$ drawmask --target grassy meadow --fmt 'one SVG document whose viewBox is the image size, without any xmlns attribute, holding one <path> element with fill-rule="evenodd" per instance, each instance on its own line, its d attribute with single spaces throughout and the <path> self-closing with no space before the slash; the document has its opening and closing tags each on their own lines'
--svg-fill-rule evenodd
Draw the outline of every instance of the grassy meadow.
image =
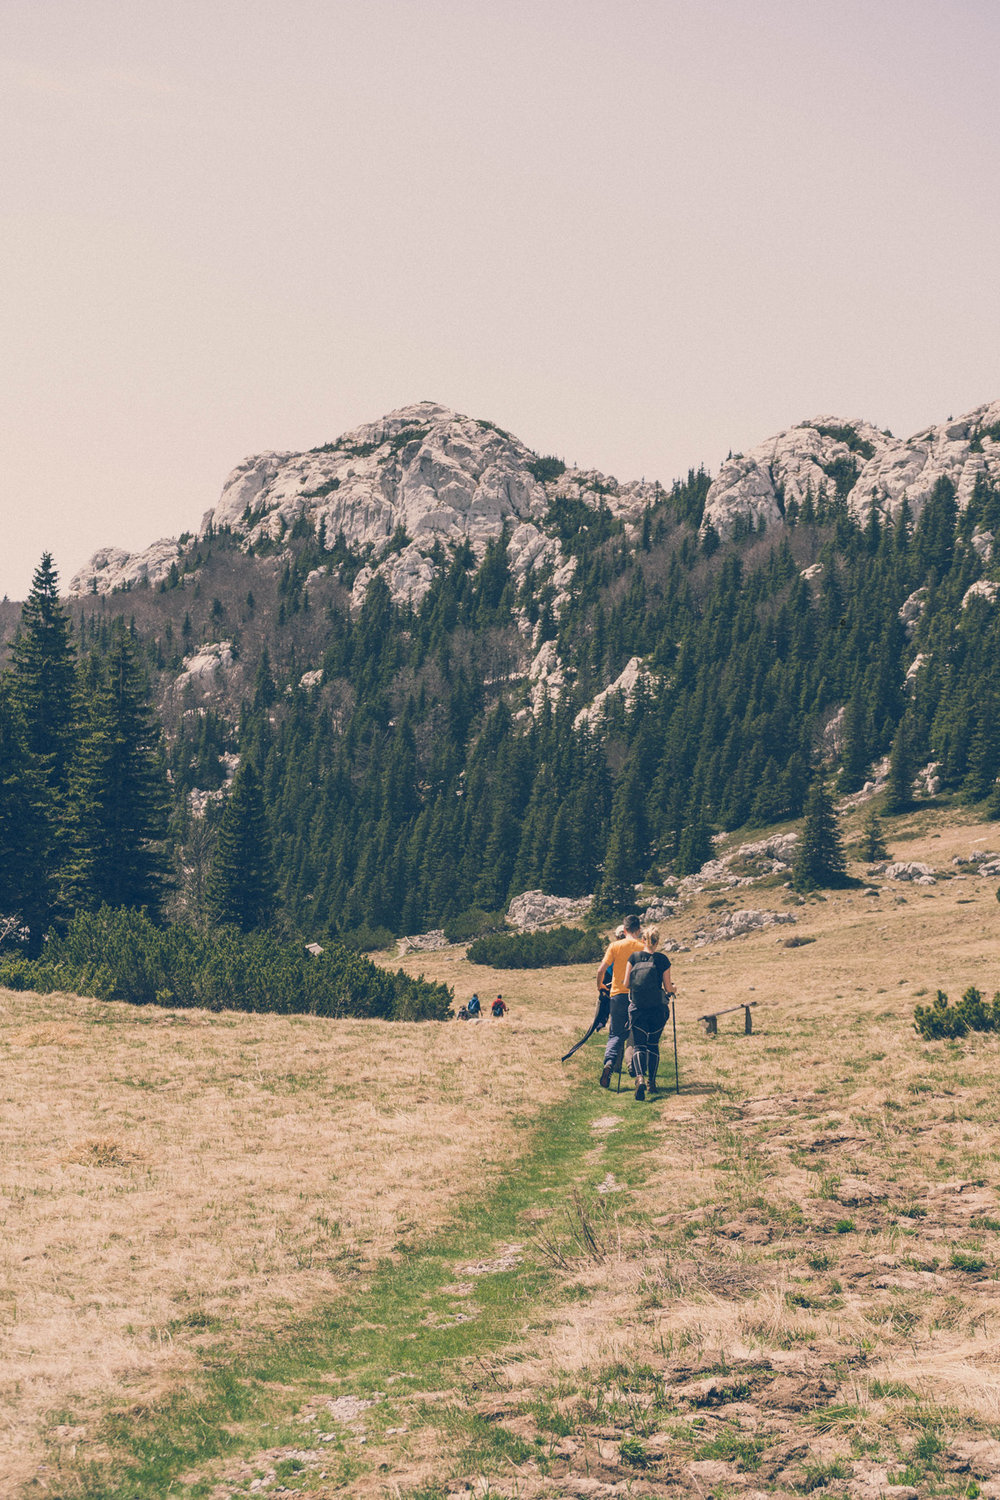
<svg viewBox="0 0 1000 1500">
<path fill-rule="evenodd" d="M 67 996 L 0 993 L 2 1232 L 0 1239 L 0 1494 L 127 1500 L 285 1494 L 437 1500 L 460 1496 L 881 1495 L 1000 1495 L 1000 1037 L 926 1043 L 911 1028 L 918 996 L 1000 988 L 1000 917 L 995 884 L 963 869 L 931 887 L 885 882 L 797 902 L 779 882 L 732 891 L 708 888 L 663 931 L 681 943 L 737 906 L 793 911 L 798 921 L 674 956 L 682 1090 L 644 1102 L 596 1087 L 603 1036 L 563 1067 L 558 1058 L 588 1023 L 594 1001 L 591 967 L 501 973 L 468 964 L 459 950 L 407 955 L 403 967 L 488 999 L 500 988 L 512 1011 L 503 1023 L 405 1025 L 140 1009 Z M 1000 829 L 937 814 L 899 820 L 888 833 L 893 854 L 954 874 L 951 856 L 1000 846 Z M 698 1014 L 756 999 L 752 1037 L 738 1011 L 708 1039 Z"/>
</svg>

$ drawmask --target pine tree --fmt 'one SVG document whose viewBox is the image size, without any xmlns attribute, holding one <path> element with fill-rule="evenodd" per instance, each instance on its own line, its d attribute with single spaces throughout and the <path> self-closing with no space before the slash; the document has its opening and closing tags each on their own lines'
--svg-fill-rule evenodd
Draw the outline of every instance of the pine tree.
<svg viewBox="0 0 1000 1500">
<path fill-rule="evenodd" d="M 913 784 L 915 773 L 911 727 L 905 716 L 899 723 L 891 748 L 889 773 L 884 808 L 887 814 L 897 814 L 911 808 L 913 801 Z"/>
<path fill-rule="evenodd" d="M 134 643 L 124 625 L 116 621 L 107 658 L 90 695 L 90 709 L 70 775 L 69 824 L 71 850 L 66 879 L 75 904 L 90 906 L 146 907 L 155 913 L 162 898 L 167 866 L 162 844 L 166 831 L 167 787 L 159 750 L 160 731 L 150 706 Z"/>
<path fill-rule="evenodd" d="M 75 683 L 76 663 L 70 620 L 58 597 L 58 581 L 51 554 L 45 552 L 34 575 L 30 592 L 22 610 L 19 632 L 13 647 L 13 693 L 25 726 L 28 748 L 45 774 L 48 785 L 58 794 L 65 790 L 73 747 L 76 710 Z"/>
<path fill-rule="evenodd" d="M 274 918 L 277 904 L 277 891 L 270 828 L 259 778 L 252 761 L 246 760 L 240 765 L 221 817 L 215 853 L 211 864 L 206 891 L 210 915 L 217 924 L 234 924 L 245 932 L 268 926 Z"/>
<path fill-rule="evenodd" d="M 51 833 L 45 777 L 28 750 L 24 725 L 7 680 L 0 679 L 0 918 L 15 919 L 28 928 L 30 957 L 41 951 L 41 941 L 52 902 L 50 847 Z"/>
<path fill-rule="evenodd" d="M 882 823 L 876 811 L 873 807 L 869 812 L 862 827 L 861 856 L 865 861 L 872 863 L 889 858 L 889 853 L 884 838 Z"/>
<path fill-rule="evenodd" d="M 30 841 L 33 890 L 26 895 L 27 906 L 23 907 L 28 933 L 28 956 L 37 957 L 58 901 L 59 871 L 66 854 L 68 776 L 75 740 L 77 703 L 75 690 L 76 662 L 70 620 L 59 600 L 57 575 L 50 553 L 44 553 L 34 576 L 12 651 L 13 665 L 9 677 L 11 709 L 19 725 L 17 733 L 29 765 L 24 769 L 31 787 L 33 833 Z M 44 828 L 33 826 L 37 816 L 43 820 Z M 33 800 L 40 790 L 41 802 Z"/>
<path fill-rule="evenodd" d="M 806 801 L 804 826 L 794 864 L 792 884 L 798 891 L 807 891 L 822 887 L 836 887 L 844 884 L 846 879 L 846 863 L 832 800 L 822 776 L 817 776 L 814 780 Z"/>
<path fill-rule="evenodd" d="M 674 872 L 681 877 L 697 873 L 712 856 L 713 851 L 710 828 L 705 817 L 701 800 L 692 798 L 688 805 L 683 828 L 680 834 L 677 857 L 674 863 Z"/>
</svg>

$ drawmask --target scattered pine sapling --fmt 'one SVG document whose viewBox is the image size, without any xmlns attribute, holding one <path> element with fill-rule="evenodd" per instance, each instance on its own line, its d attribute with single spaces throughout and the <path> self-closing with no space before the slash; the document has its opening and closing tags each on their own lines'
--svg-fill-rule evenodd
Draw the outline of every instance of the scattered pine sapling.
<svg viewBox="0 0 1000 1500">
<path fill-rule="evenodd" d="M 876 811 L 873 807 L 869 812 L 862 827 L 861 852 L 861 857 L 870 864 L 889 858 L 889 852 L 884 839 L 882 824 Z"/>
<path fill-rule="evenodd" d="M 980 991 L 971 985 L 964 993 L 960 1001 L 951 1007 L 946 993 L 940 990 L 930 1006 L 916 1006 L 914 1014 L 914 1026 L 919 1034 L 929 1039 L 953 1039 L 963 1037 L 971 1031 L 989 1032 L 1000 1031 L 1000 990 L 995 993 L 992 1003 L 985 1001 Z"/>
</svg>

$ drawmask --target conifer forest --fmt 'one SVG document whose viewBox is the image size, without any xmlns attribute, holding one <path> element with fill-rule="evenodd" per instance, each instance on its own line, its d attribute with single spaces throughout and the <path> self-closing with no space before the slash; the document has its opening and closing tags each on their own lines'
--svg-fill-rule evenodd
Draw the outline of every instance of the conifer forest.
<svg viewBox="0 0 1000 1500">
<path fill-rule="evenodd" d="M 758 829 L 800 817 L 817 776 L 835 796 L 861 788 L 879 758 L 890 756 L 889 783 L 878 810 L 891 814 L 909 806 L 919 770 L 934 761 L 941 795 L 979 804 L 1000 817 L 1000 722 L 996 688 L 1000 615 L 988 593 L 968 592 L 990 569 L 971 541 L 973 529 L 1000 532 L 1000 494 L 984 478 L 963 510 L 943 478 L 916 521 L 856 523 L 837 494 L 787 510 L 780 527 L 743 527 L 727 542 L 700 525 L 709 476 L 694 471 L 646 508 L 637 536 L 605 509 L 581 514 L 569 500 L 552 504 L 546 524 L 577 562 L 568 598 L 557 611 L 545 567 L 513 581 L 502 536 L 477 559 L 468 546 L 438 547 L 435 581 L 417 608 L 396 605 L 379 576 L 353 611 L 349 591 L 366 557 L 300 523 L 278 542 L 247 547 L 225 529 L 191 541 L 162 584 L 65 602 L 50 557 L 42 558 L 28 601 L 0 614 L 6 662 L 0 685 L 0 902 L 7 942 L 33 958 L 79 914 L 106 908 L 143 908 L 153 923 L 270 931 L 291 939 L 364 945 L 367 933 L 419 933 L 469 912 L 501 913 L 512 896 L 529 889 L 596 898 L 604 912 L 632 903 L 638 881 L 657 885 L 700 868 L 718 831 Z M 215 696 L 171 686 L 198 645 L 226 637 L 239 669 Z M 552 640 L 567 674 L 561 689 L 532 704 L 525 667 L 543 642 Z M 631 697 L 610 696 L 598 716 L 581 714 L 635 656 L 644 667 Z M 309 581 L 319 561 L 336 564 L 319 582 Z"/>
</svg>

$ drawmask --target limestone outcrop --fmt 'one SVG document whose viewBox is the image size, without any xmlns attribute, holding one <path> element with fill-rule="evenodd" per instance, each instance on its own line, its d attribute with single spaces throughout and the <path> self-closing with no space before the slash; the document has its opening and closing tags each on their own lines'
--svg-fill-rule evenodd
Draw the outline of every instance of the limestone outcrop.
<svg viewBox="0 0 1000 1500">
<path fill-rule="evenodd" d="M 809 496 L 814 506 L 823 497 L 844 499 L 857 521 L 866 522 L 874 507 L 881 521 L 895 522 L 906 503 L 914 522 L 940 479 L 948 479 L 955 487 L 958 507 L 966 508 L 980 474 L 994 483 L 1000 482 L 1000 401 L 978 407 L 961 418 L 930 427 L 907 439 L 899 439 L 864 422 L 823 415 L 780 434 L 725 463 L 707 493 L 703 527 L 712 526 L 721 538 L 731 537 L 739 524 L 749 528 L 776 524 L 793 501 L 801 508 Z M 991 548 L 992 538 L 980 533 L 979 549 Z"/>
<path fill-rule="evenodd" d="M 590 908 L 592 897 L 571 898 L 549 895 L 537 889 L 522 894 L 512 899 L 505 918 L 510 925 L 520 931 L 533 931 L 547 925 L 578 920 Z"/>
<path fill-rule="evenodd" d="M 593 469 L 571 469 L 540 458 L 515 437 L 490 422 L 466 416 L 433 402 L 420 402 L 399 409 L 306 452 L 271 451 L 244 459 L 227 478 L 218 505 L 205 515 L 200 534 L 227 527 L 247 546 L 267 538 L 272 544 L 304 518 L 333 545 L 338 537 L 367 558 L 353 592 L 357 605 L 374 576 L 384 577 L 396 601 L 417 606 L 432 584 L 441 557 L 437 548 L 468 544 L 480 558 L 489 542 L 506 533 L 511 574 L 520 581 L 530 568 L 553 583 L 557 611 L 567 597 L 576 563 L 562 545 L 554 512 L 576 516 L 580 505 L 623 523 L 626 536 L 636 536 L 645 510 L 665 495 L 661 484 L 644 480 L 622 483 Z M 789 509 L 840 498 L 863 523 L 874 509 L 882 521 L 894 521 L 906 503 L 914 521 L 941 477 L 954 483 L 960 509 L 968 503 L 980 474 L 1000 484 L 1000 400 L 901 440 L 864 421 L 822 416 L 806 421 L 726 461 L 708 490 L 702 525 L 726 539 L 738 530 L 774 526 Z M 69 590 L 76 595 L 160 582 L 179 556 L 179 543 L 167 538 L 136 554 L 105 547 L 74 577 Z M 983 557 L 992 555 L 993 535 L 976 530 L 972 543 Z"/>
<path fill-rule="evenodd" d="M 147 583 L 153 586 L 168 576 L 172 565 L 177 562 L 181 547 L 176 539 L 160 539 L 138 553 L 130 553 L 116 547 L 105 547 L 94 553 L 87 565 L 73 576 L 68 587 L 69 595 L 79 597 L 92 592 L 107 593 L 127 589 Z"/>
</svg>

